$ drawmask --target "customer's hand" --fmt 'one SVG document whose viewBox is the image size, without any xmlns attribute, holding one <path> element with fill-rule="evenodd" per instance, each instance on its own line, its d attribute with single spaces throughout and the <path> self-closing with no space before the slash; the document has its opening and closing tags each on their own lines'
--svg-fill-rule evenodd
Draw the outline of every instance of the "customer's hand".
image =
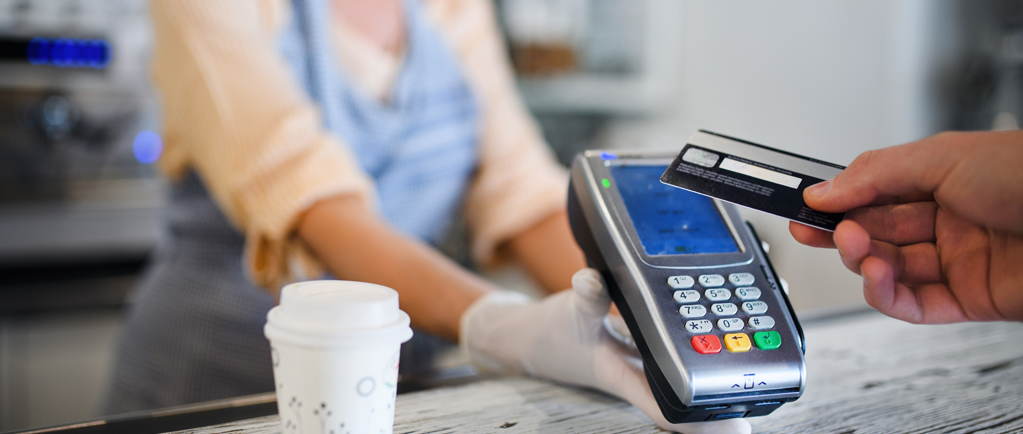
<svg viewBox="0 0 1023 434">
<path fill-rule="evenodd" d="M 823 212 L 849 212 L 833 234 L 791 222 L 790 231 L 797 241 L 810 246 L 837 248 L 846 267 L 863 277 L 865 298 L 870 305 L 889 316 L 915 323 L 942 323 L 966 321 L 1023 320 L 1023 166 L 1023 131 L 945 133 L 912 143 L 864 153 L 834 179 L 806 189 L 803 197 L 809 206 Z"/>
<path fill-rule="evenodd" d="M 474 362 L 485 368 L 524 373 L 572 384 L 595 388 L 622 398 L 639 408 L 661 428 L 682 433 L 750 433 L 750 425 L 742 419 L 672 425 L 664 419 L 654 399 L 642 368 L 642 363 L 634 348 L 622 344 L 610 336 L 603 326 L 603 320 L 612 302 L 597 271 L 584 268 L 572 277 L 573 290 L 563 291 L 535 302 L 517 293 L 499 292 L 484 296 L 466 311 L 461 320 L 461 343 L 468 351 Z"/>
</svg>

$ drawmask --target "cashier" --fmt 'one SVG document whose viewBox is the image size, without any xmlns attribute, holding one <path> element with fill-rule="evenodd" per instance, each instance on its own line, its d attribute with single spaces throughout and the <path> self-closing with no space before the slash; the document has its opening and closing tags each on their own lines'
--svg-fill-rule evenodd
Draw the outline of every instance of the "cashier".
<svg viewBox="0 0 1023 434">
<path fill-rule="evenodd" d="M 655 404 L 634 350 L 612 339 L 601 323 L 611 303 L 598 273 L 588 269 L 571 236 L 565 215 L 566 179 L 517 96 L 491 6 L 487 0 L 264 0 L 158 0 L 150 4 L 155 32 L 152 73 L 163 104 L 165 150 L 159 165 L 172 181 L 165 239 L 143 278 L 121 336 L 106 411 L 113 414 L 274 390 L 268 345 L 261 329 L 283 283 L 326 276 L 386 285 L 399 291 L 401 306 L 419 330 L 460 343 L 479 366 L 526 373 L 602 390 L 632 402 L 662 427 L 680 432 L 749 432 L 749 425 L 742 419 L 695 425 L 668 425 Z M 473 261 L 484 266 L 509 258 L 520 262 L 551 295 L 537 302 L 493 286 L 441 254 L 437 247 L 461 218 L 468 229 Z"/>
</svg>

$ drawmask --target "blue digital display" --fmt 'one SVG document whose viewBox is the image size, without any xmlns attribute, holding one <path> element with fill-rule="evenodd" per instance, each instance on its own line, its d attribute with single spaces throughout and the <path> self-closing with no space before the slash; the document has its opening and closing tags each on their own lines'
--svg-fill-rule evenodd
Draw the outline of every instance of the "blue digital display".
<svg viewBox="0 0 1023 434">
<path fill-rule="evenodd" d="M 648 256 L 711 253 L 727 253 L 738 252 L 738 247 L 715 205 L 707 197 L 681 189 L 662 184 L 659 179 L 667 167 L 646 165 L 618 165 L 609 167 L 611 174 L 646 253 Z"/>
<path fill-rule="evenodd" d="M 53 65 L 58 67 L 95 68 L 99 69 L 104 68 L 108 65 L 111 55 L 111 47 L 107 41 L 100 39 L 76 39 L 64 38 L 52 39 L 37 37 L 28 42 L 25 54 L 28 61 L 35 65 Z"/>
</svg>

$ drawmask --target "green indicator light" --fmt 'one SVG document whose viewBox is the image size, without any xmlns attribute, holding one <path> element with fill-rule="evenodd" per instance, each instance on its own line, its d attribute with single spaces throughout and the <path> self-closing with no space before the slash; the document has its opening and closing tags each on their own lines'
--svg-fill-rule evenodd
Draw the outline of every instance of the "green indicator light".
<svg viewBox="0 0 1023 434">
<path fill-rule="evenodd" d="M 604 188 L 609 188 L 611 184 L 609 180 L 607 178 L 603 178 L 605 179 L 602 179 L 601 184 L 602 184 Z"/>
</svg>

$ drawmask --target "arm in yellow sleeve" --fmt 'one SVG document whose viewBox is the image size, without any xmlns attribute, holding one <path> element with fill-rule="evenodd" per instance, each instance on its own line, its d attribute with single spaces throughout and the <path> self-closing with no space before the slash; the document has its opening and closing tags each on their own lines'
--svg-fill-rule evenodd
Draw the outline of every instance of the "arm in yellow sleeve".
<svg viewBox="0 0 1023 434">
<path fill-rule="evenodd" d="M 273 287 L 296 273 L 295 260 L 303 245 L 292 235 L 298 216 L 318 200 L 343 193 L 368 198 L 373 185 L 344 147 L 324 132 L 316 109 L 304 96 L 274 46 L 273 15 L 283 13 L 274 3 L 243 0 L 157 0 L 150 4 L 156 40 L 152 64 L 154 80 L 163 102 L 166 152 L 160 166 L 172 177 L 179 176 L 190 167 L 195 168 L 209 191 L 232 223 L 246 234 L 247 262 L 251 277 L 261 285 Z"/>
</svg>

